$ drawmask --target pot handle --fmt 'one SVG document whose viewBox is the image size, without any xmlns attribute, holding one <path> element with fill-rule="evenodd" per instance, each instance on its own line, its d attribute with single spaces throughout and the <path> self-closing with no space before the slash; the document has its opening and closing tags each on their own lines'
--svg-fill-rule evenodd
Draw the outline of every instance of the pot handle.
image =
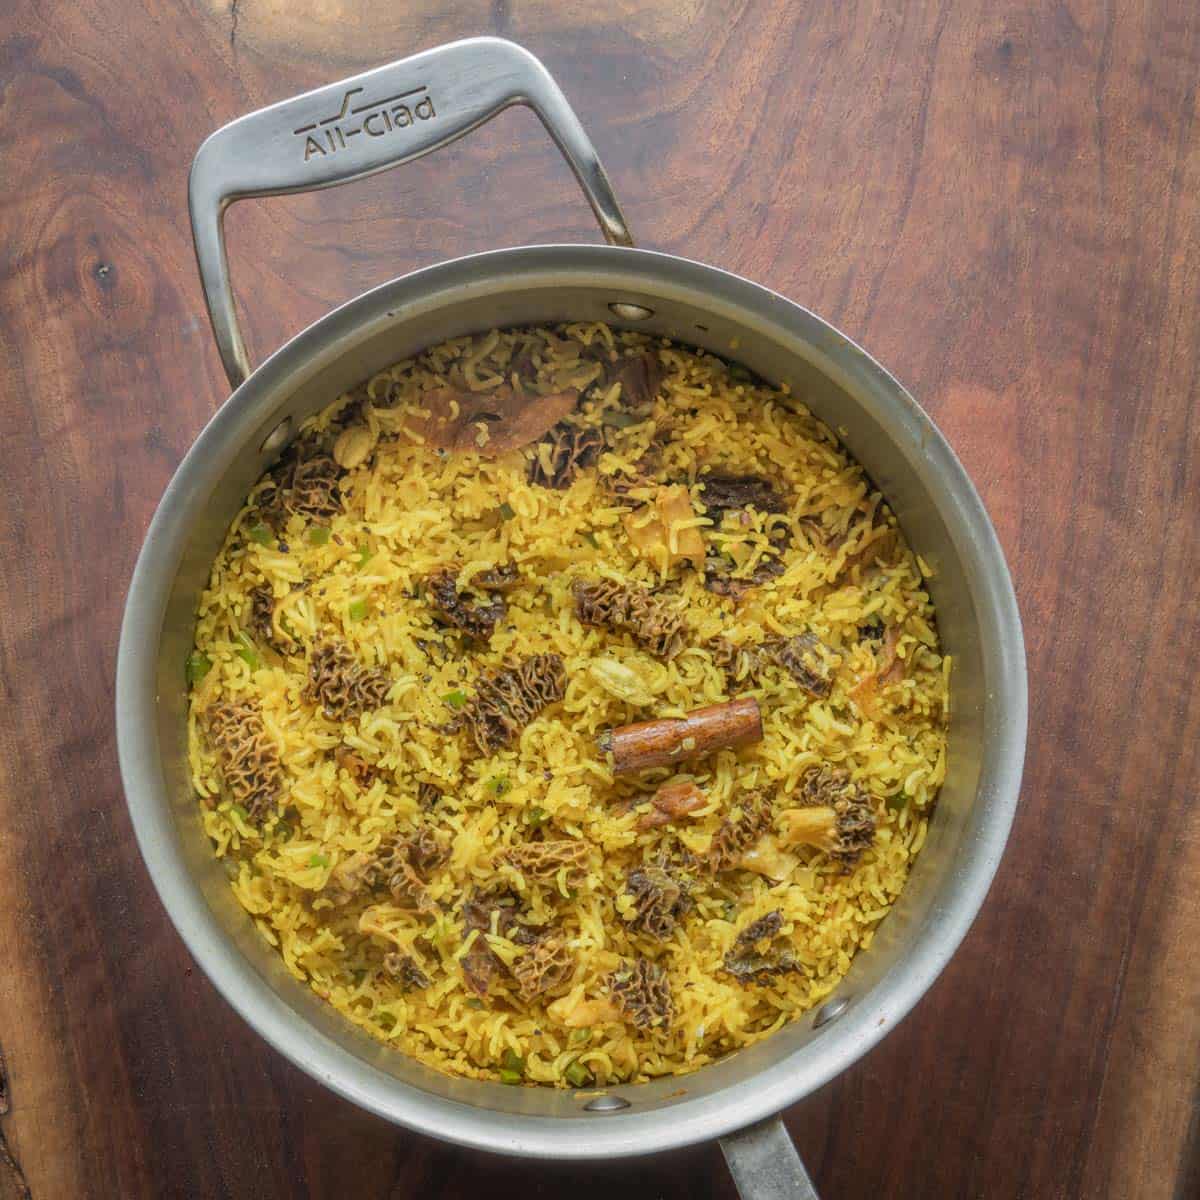
<svg viewBox="0 0 1200 1200">
<path fill-rule="evenodd" d="M 801 1160 L 781 1117 L 777 1115 L 759 1123 L 721 1138 L 720 1145 L 730 1171 L 742 1200 L 819 1200 L 818 1194 Z"/>
<path fill-rule="evenodd" d="M 463 136 L 513 104 L 524 104 L 535 111 L 569 164 L 610 244 L 633 245 L 632 236 L 596 151 L 558 85 L 536 57 L 512 41 L 487 37 L 459 41 L 406 58 L 289 99 L 234 120 L 208 137 L 196 154 L 189 177 L 189 206 L 195 247 L 205 298 L 222 361 L 232 386 L 239 387 L 251 371 L 235 308 L 223 232 L 223 212 L 234 200 L 312 190 L 349 182 L 420 157 Z"/>
</svg>

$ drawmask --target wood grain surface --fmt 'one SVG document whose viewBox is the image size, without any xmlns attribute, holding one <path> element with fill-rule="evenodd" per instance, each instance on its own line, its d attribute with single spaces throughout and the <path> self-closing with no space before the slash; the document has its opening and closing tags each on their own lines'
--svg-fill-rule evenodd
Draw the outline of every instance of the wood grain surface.
<svg viewBox="0 0 1200 1200">
<path fill-rule="evenodd" d="M 1025 622 L 1031 678 L 1031 743 L 1020 815 L 990 900 L 960 952 L 914 1014 L 859 1065 L 787 1114 L 788 1124 L 826 1197 L 1193 1197 L 1200 1194 L 1200 899 L 1198 575 L 1200 571 L 1200 10 L 1194 0 L 704 2 L 700 0 L 452 0 L 7 0 L 0 15 L 0 539 L 0 1030 L 10 1102 L 0 1103 L 0 1197 L 612 1197 L 733 1196 L 715 1146 L 595 1167 L 534 1165 L 463 1152 L 390 1127 L 326 1093 L 254 1037 L 194 967 L 159 905 L 134 844 L 115 765 L 112 702 L 115 642 L 126 582 L 155 505 L 181 455 L 226 392 L 196 281 L 185 206 L 186 169 L 202 136 L 239 112 L 453 37 L 489 31 L 521 39 L 556 73 L 598 143 L 640 243 L 705 260 L 761 281 L 825 315 L 899 374 L 941 426 L 976 480 L 1010 558 Z M 260 356 L 342 299 L 421 264 L 498 245 L 597 237 L 571 179 L 530 115 L 516 110 L 449 151 L 346 189 L 239 206 L 230 217 L 231 254 L 253 354 Z"/>
</svg>

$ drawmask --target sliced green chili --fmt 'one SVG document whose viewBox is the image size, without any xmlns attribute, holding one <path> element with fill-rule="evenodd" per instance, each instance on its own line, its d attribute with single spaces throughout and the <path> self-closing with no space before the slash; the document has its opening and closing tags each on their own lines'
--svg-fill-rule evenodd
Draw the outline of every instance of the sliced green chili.
<svg viewBox="0 0 1200 1200">
<path fill-rule="evenodd" d="M 272 532 L 269 527 L 262 523 L 257 523 L 248 530 L 248 537 L 253 541 L 262 545 L 268 545 L 272 542 L 273 538 Z"/>
<path fill-rule="evenodd" d="M 317 853 L 311 856 L 308 862 L 308 867 L 328 867 L 330 860 L 326 855 Z"/>
<path fill-rule="evenodd" d="M 311 526 L 308 532 L 308 539 L 311 544 L 317 546 L 328 544 L 331 538 L 331 532 L 330 528 L 322 526 Z"/>
<path fill-rule="evenodd" d="M 587 1068 L 577 1061 L 573 1061 L 564 1071 L 564 1078 L 572 1087 L 581 1088 L 592 1082 L 592 1077 Z"/>
<path fill-rule="evenodd" d="M 244 631 L 238 631 L 237 640 L 242 644 L 236 652 L 246 663 L 251 671 L 256 671 L 261 667 L 262 661 L 252 638 Z"/>
<path fill-rule="evenodd" d="M 451 707 L 457 709 L 464 707 L 467 702 L 467 696 L 462 690 L 454 690 L 447 693 L 442 697 L 443 701 Z"/>
<path fill-rule="evenodd" d="M 502 520 L 509 521 L 513 519 L 516 515 L 515 511 L 510 504 L 506 502 L 502 502 L 497 510 Z"/>
<path fill-rule="evenodd" d="M 201 652 L 195 651 L 188 656 L 185 666 L 187 682 L 191 685 L 199 683 L 208 673 L 213 665 L 208 656 Z"/>
<path fill-rule="evenodd" d="M 366 617 L 368 609 L 367 601 L 364 598 L 350 603 L 347 610 L 349 619 L 355 622 L 363 620 Z"/>
<path fill-rule="evenodd" d="M 619 428 L 627 428 L 640 422 L 641 418 L 634 414 L 620 410 L 609 410 L 604 413 L 601 419 L 603 425 Z"/>
</svg>

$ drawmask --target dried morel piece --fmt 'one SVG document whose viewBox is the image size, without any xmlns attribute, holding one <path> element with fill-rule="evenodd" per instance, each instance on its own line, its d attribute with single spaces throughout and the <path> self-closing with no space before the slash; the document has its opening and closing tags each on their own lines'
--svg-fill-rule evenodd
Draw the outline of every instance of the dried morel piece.
<svg viewBox="0 0 1200 1200">
<path fill-rule="evenodd" d="M 527 477 L 530 484 L 556 490 L 565 490 L 571 486 L 578 474 L 596 461 L 604 446 L 603 434 L 595 427 L 581 427 L 562 422 L 552 428 L 534 448 L 527 470 Z"/>
<path fill-rule="evenodd" d="M 569 983 L 574 973 L 575 959 L 562 935 L 554 931 L 547 931 L 539 936 L 524 954 L 513 963 L 512 971 L 521 999 L 526 1002 L 561 989 Z"/>
<path fill-rule="evenodd" d="M 720 518 L 726 511 L 752 508 L 765 513 L 786 513 L 787 506 L 773 482 L 765 477 L 757 474 L 711 474 L 700 477 L 699 482 L 704 486 L 699 498 L 716 524 L 720 524 Z"/>
<path fill-rule="evenodd" d="M 735 814 L 725 819 L 714 834 L 705 858 L 706 865 L 712 873 L 718 873 L 735 868 L 747 850 L 770 829 L 772 822 L 772 810 L 770 800 L 761 793 L 752 792 L 740 798 Z"/>
<path fill-rule="evenodd" d="M 608 976 L 607 983 L 610 994 L 626 1018 L 639 1030 L 669 1027 L 673 1014 L 673 1007 L 667 973 L 662 967 L 646 958 L 638 958 L 635 962 L 623 966 Z"/>
<path fill-rule="evenodd" d="M 606 379 L 609 386 L 620 381 L 622 402 L 629 407 L 640 407 L 652 401 L 658 395 L 666 372 L 656 352 L 649 350 L 606 364 Z"/>
<path fill-rule="evenodd" d="M 381 844 L 379 851 L 379 864 L 382 877 L 395 902 L 403 906 L 431 910 L 432 906 L 426 891 L 426 885 L 431 874 L 448 860 L 451 850 L 448 840 L 440 838 L 426 825 L 413 832 L 393 837 Z"/>
<path fill-rule="evenodd" d="M 341 510 L 342 505 L 337 484 L 343 471 L 329 455 L 319 454 L 304 458 L 298 448 L 292 452 L 272 471 L 270 483 L 262 490 L 256 502 L 258 518 L 277 533 L 281 532 L 291 515 L 297 514 L 312 520 L 328 520 Z"/>
<path fill-rule="evenodd" d="M 382 706 L 392 683 L 389 673 L 384 668 L 366 668 L 359 663 L 348 646 L 342 642 L 327 642 L 314 647 L 309 666 L 309 682 L 304 694 L 306 700 L 320 704 L 326 716 L 333 720 L 345 720 Z"/>
<path fill-rule="evenodd" d="M 610 579 L 594 580 L 577 580 L 573 587 L 576 615 L 582 624 L 618 633 L 628 633 L 635 643 L 659 657 L 671 660 L 683 647 L 688 636 L 682 616 L 646 590 L 625 585 Z"/>
<path fill-rule="evenodd" d="M 338 904 L 344 904 L 370 891 L 375 887 L 380 875 L 380 865 L 378 855 L 359 851 L 348 856 L 337 864 L 330 873 L 323 894 Z"/>
<path fill-rule="evenodd" d="M 752 646 L 740 646 L 724 636 L 717 636 L 706 644 L 715 665 L 724 673 L 730 685 L 755 681 L 761 662 L 757 648 Z"/>
<path fill-rule="evenodd" d="M 280 638 L 275 631 L 274 624 L 275 599 L 273 589 L 268 585 L 262 585 L 251 590 L 249 594 L 250 610 L 248 623 L 251 634 L 259 641 L 282 650 L 291 647 L 290 639 Z"/>
<path fill-rule="evenodd" d="M 813 633 L 806 633 L 790 638 L 775 638 L 763 643 L 762 652 L 768 660 L 782 667 L 806 692 L 817 698 L 828 697 L 832 689 L 832 677 L 827 658 L 827 648 Z"/>
<path fill-rule="evenodd" d="M 722 553 L 709 553 L 704 562 L 704 586 L 710 593 L 738 600 L 752 590 L 773 578 L 777 578 L 785 572 L 786 566 L 780 558 L 767 555 L 762 556 L 751 572 L 745 576 L 735 576 L 736 565 L 732 559 Z"/>
<path fill-rule="evenodd" d="M 739 646 L 724 637 L 715 638 L 707 644 L 714 661 L 724 672 L 730 684 L 755 682 L 765 667 L 775 665 L 786 671 L 803 689 L 816 698 L 826 698 L 832 690 L 832 674 L 829 663 L 829 649 L 812 632 L 790 637 L 774 637 L 758 645 Z"/>
<path fill-rule="evenodd" d="M 473 640 L 486 641 L 493 634 L 496 624 L 503 618 L 506 607 L 502 597 L 489 602 L 472 602 L 467 594 L 457 589 L 455 569 L 446 568 L 429 577 L 426 582 L 426 596 L 439 617 Z"/>
<path fill-rule="evenodd" d="M 743 951 L 752 949 L 761 941 L 774 939 L 780 933 L 783 923 L 781 910 L 774 910 L 752 922 L 741 931 L 734 943 L 734 949 Z"/>
<path fill-rule="evenodd" d="M 691 908 L 691 902 L 685 881 L 659 866 L 633 868 L 627 875 L 626 890 L 634 901 L 634 911 L 625 919 L 631 928 L 644 933 L 661 942 L 671 937 L 683 915 Z"/>
<path fill-rule="evenodd" d="M 764 983 L 779 976 L 802 971 L 803 967 L 790 950 L 772 951 L 771 944 L 781 931 L 783 923 L 781 910 L 773 910 L 750 924 L 740 933 L 723 962 L 723 969 L 741 983 Z"/>
<path fill-rule="evenodd" d="M 511 744 L 525 727 L 548 706 L 561 700 L 565 692 L 566 676 L 561 656 L 554 653 L 530 656 L 516 665 L 504 667 L 481 679 L 475 694 L 461 714 L 461 722 L 469 729 L 480 752 L 485 755 L 491 755 Z"/>
<path fill-rule="evenodd" d="M 442 790 L 434 784 L 426 781 L 421 781 L 418 785 L 417 799 L 420 806 L 424 811 L 434 808 L 442 797 Z"/>
<path fill-rule="evenodd" d="M 484 933 L 493 932 L 493 919 L 495 924 L 495 932 L 506 937 L 512 935 L 512 940 L 527 944 L 533 940 L 518 936 L 518 932 L 525 929 L 518 922 L 520 900 L 513 892 L 504 891 L 478 892 L 462 908 L 464 938 L 473 931 L 479 931 L 470 948 L 460 961 L 464 979 L 468 987 L 478 995 L 486 995 L 492 980 L 503 965 L 487 943 Z"/>
<path fill-rule="evenodd" d="M 343 743 L 338 745 L 334 750 L 334 759 L 338 767 L 345 770 L 352 780 L 361 788 L 367 788 L 373 783 L 378 774 L 377 768 L 365 760 L 359 753 Z"/>
<path fill-rule="evenodd" d="M 258 824 L 269 814 L 281 792 L 283 776 L 277 748 L 266 732 L 258 706 L 250 703 L 224 701 L 212 705 L 205 714 L 206 737 L 216 754 L 225 790 L 232 801 L 244 809 L 253 823 Z"/>
<path fill-rule="evenodd" d="M 578 880 L 586 869 L 589 848 L 585 842 L 574 839 L 560 839 L 551 841 L 529 842 L 513 847 L 502 856 L 502 861 L 506 862 L 525 875 L 537 879 L 554 879 L 565 867 L 569 881 Z"/>
<path fill-rule="evenodd" d="M 470 582 L 472 588 L 489 592 L 507 593 L 517 587 L 521 581 L 519 568 L 512 562 L 503 562 L 472 575 Z"/>
<path fill-rule="evenodd" d="M 602 477 L 601 485 L 616 498 L 623 499 L 635 490 L 657 486 L 662 469 L 662 447 L 653 441 L 648 448 L 631 466 L 611 475 Z"/>
<path fill-rule="evenodd" d="M 397 952 L 390 952 L 384 958 L 384 970 L 399 982 L 402 991 L 407 992 L 427 989 L 432 981 L 420 968 L 411 956 Z"/>
<path fill-rule="evenodd" d="M 805 807 L 790 809 L 780 815 L 781 842 L 786 845 L 809 845 L 824 851 L 848 869 L 875 841 L 876 823 L 870 794 L 859 785 L 851 782 L 847 772 L 825 766 L 808 771 L 800 782 L 798 797 Z"/>
</svg>

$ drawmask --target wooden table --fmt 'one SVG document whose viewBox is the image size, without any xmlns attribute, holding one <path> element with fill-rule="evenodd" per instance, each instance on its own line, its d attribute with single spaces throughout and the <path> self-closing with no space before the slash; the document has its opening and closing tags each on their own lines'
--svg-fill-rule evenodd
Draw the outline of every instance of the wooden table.
<svg viewBox="0 0 1200 1200">
<path fill-rule="evenodd" d="M 227 393 L 196 284 L 185 203 L 186 170 L 202 136 L 238 113 L 373 64 L 468 33 L 497 32 L 525 41 L 555 72 L 596 138 L 641 244 L 703 259 L 761 281 L 825 315 L 896 371 L 938 421 L 977 482 L 1010 558 L 1025 620 L 1031 678 L 1031 750 L 1015 833 L 987 906 L 957 957 L 914 1014 L 865 1060 L 787 1115 L 796 1139 L 827 1197 L 1180 1197 L 1200 1195 L 1200 905 L 1198 573 L 1200 569 L 1200 12 L 1194 0 L 812 4 L 549 0 L 473 4 L 242 0 L 15 0 L 0 17 L 0 405 L 1 546 L 0 691 L 0 1029 L 11 1097 L 0 1197 L 490 1197 L 733 1196 L 713 1145 L 639 1162 L 570 1169 L 485 1158 L 399 1131 L 331 1096 L 259 1042 L 194 967 L 156 899 L 134 844 L 115 765 L 112 700 L 115 641 L 126 582 L 157 499 L 188 444 Z M 528 112 L 514 111 L 452 150 L 352 188 L 238 207 L 230 218 L 233 271 L 256 356 L 367 285 L 433 261 L 504 244 L 597 238 L 571 179 Z"/>
</svg>

